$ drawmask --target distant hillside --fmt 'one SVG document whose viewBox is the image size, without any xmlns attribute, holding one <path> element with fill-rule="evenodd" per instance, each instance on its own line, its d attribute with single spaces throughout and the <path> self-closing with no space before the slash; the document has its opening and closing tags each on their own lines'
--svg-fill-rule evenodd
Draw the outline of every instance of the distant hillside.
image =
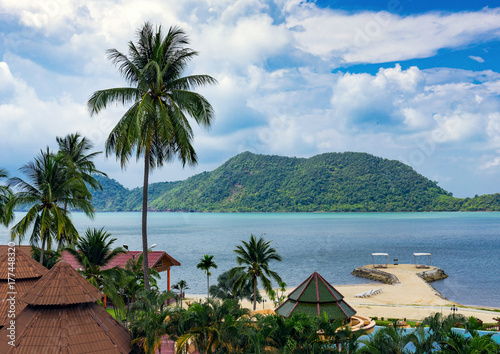
<svg viewBox="0 0 500 354">
<path fill-rule="evenodd" d="M 149 193 L 149 209 L 159 211 L 264 212 L 306 212 L 321 211 L 336 212 L 359 211 L 425 211 L 500 210 L 500 194 L 495 194 L 463 199 L 455 198 L 448 192 L 439 187 L 436 182 L 431 181 L 416 172 L 410 167 L 398 161 L 385 159 L 364 153 L 347 152 L 343 153 L 327 153 L 308 158 L 294 158 L 279 156 L 258 155 L 246 152 L 233 157 L 214 171 L 201 173 L 182 181 L 150 184 Z M 98 177 L 104 189 L 94 193 L 94 204 L 99 211 L 127 211 L 140 210 L 142 201 L 142 188 L 128 190 L 115 181 L 106 178 Z"/>
</svg>

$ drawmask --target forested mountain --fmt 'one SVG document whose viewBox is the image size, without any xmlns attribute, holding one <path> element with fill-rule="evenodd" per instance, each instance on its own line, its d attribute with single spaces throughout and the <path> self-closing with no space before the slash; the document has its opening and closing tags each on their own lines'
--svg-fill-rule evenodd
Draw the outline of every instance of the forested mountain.
<svg viewBox="0 0 500 354">
<path fill-rule="evenodd" d="M 201 173 L 182 181 L 150 184 L 149 193 L 149 206 L 151 210 L 162 211 L 173 211 L 250 212 L 299 212 L 326 211 L 335 212 L 358 211 L 439 211 L 478 210 L 500 210 L 500 195 L 496 194 L 462 199 L 456 198 L 433 182 L 419 174 L 410 167 L 398 161 L 385 159 L 364 153 L 347 152 L 343 153 L 327 153 L 308 158 L 294 158 L 279 156 L 256 155 L 249 152 L 245 152 L 233 157 L 214 171 Z M 127 211 L 140 210 L 142 199 L 142 188 L 128 190 L 114 180 L 98 177 L 103 187 L 103 191 L 94 192 L 94 204 L 98 211 Z"/>
</svg>

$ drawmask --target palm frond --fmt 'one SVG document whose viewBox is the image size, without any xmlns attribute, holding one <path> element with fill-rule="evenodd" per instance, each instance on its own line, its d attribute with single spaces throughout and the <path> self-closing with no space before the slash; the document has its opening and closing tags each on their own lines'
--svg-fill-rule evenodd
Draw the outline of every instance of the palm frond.
<svg viewBox="0 0 500 354">
<path fill-rule="evenodd" d="M 120 104 L 125 105 L 129 103 L 133 103 L 137 101 L 140 96 L 140 92 L 135 88 L 125 87 L 120 88 L 116 88 L 100 90 L 93 93 L 90 97 L 87 103 L 88 108 L 91 116 L 97 114 L 104 109 L 105 109 L 111 104 Z"/>
</svg>

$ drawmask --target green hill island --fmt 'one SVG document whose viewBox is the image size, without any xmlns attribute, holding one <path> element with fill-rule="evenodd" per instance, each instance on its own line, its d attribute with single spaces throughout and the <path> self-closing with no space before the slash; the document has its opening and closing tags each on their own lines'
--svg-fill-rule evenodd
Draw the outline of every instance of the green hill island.
<svg viewBox="0 0 500 354">
<path fill-rule="evenodd" d="M 409 166 L 398 161 L 381 158 L 365 153 L 350 152 L 322 154 L 307 158 L 261 155 L 245 152 L 232 158 L 213 171 L 195 175 L 183 181 L 155 183 L 149 186 L 149 207 L 151 211 L 225 212 L 396 212 L 435 211 L 500 211 L 500 194 L 484 195 L 471 198 L 456 198 L 432 181 L 419 174 Z M 93 192 L 93 203 L 97 211 L 140 211 L 142 203 L 142 188 L 127 189 L 114 180 L 96 176 L 103 187 L 102 191 Z"/>
</svg>

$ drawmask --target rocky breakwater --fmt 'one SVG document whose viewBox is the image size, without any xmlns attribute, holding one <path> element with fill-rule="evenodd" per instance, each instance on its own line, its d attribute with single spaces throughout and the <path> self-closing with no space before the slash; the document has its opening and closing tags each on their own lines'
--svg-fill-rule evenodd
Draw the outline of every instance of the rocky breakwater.
<svg viewBox="0 0 500 354">
<path fill-rule="evenodd" d="M 447 278 L 448 276 L 442 269 L 438 267 L 434 267 L 434 268 L 418 273 L 417 274 L 418 276 L 427 282 L 431 282 Z"/>
<path fill-rule="evenodd" d="M 361 266 L 354 269 L 351 274 L 357 276 L 373 280 L 379 281 L 383 283 L 392 285 L 400 283 L 399 279 L 393 274 L 387 272 L 381 271 L 383 270 L 373 268 L 369 268 L 365 266 Z"/>
</svg>

